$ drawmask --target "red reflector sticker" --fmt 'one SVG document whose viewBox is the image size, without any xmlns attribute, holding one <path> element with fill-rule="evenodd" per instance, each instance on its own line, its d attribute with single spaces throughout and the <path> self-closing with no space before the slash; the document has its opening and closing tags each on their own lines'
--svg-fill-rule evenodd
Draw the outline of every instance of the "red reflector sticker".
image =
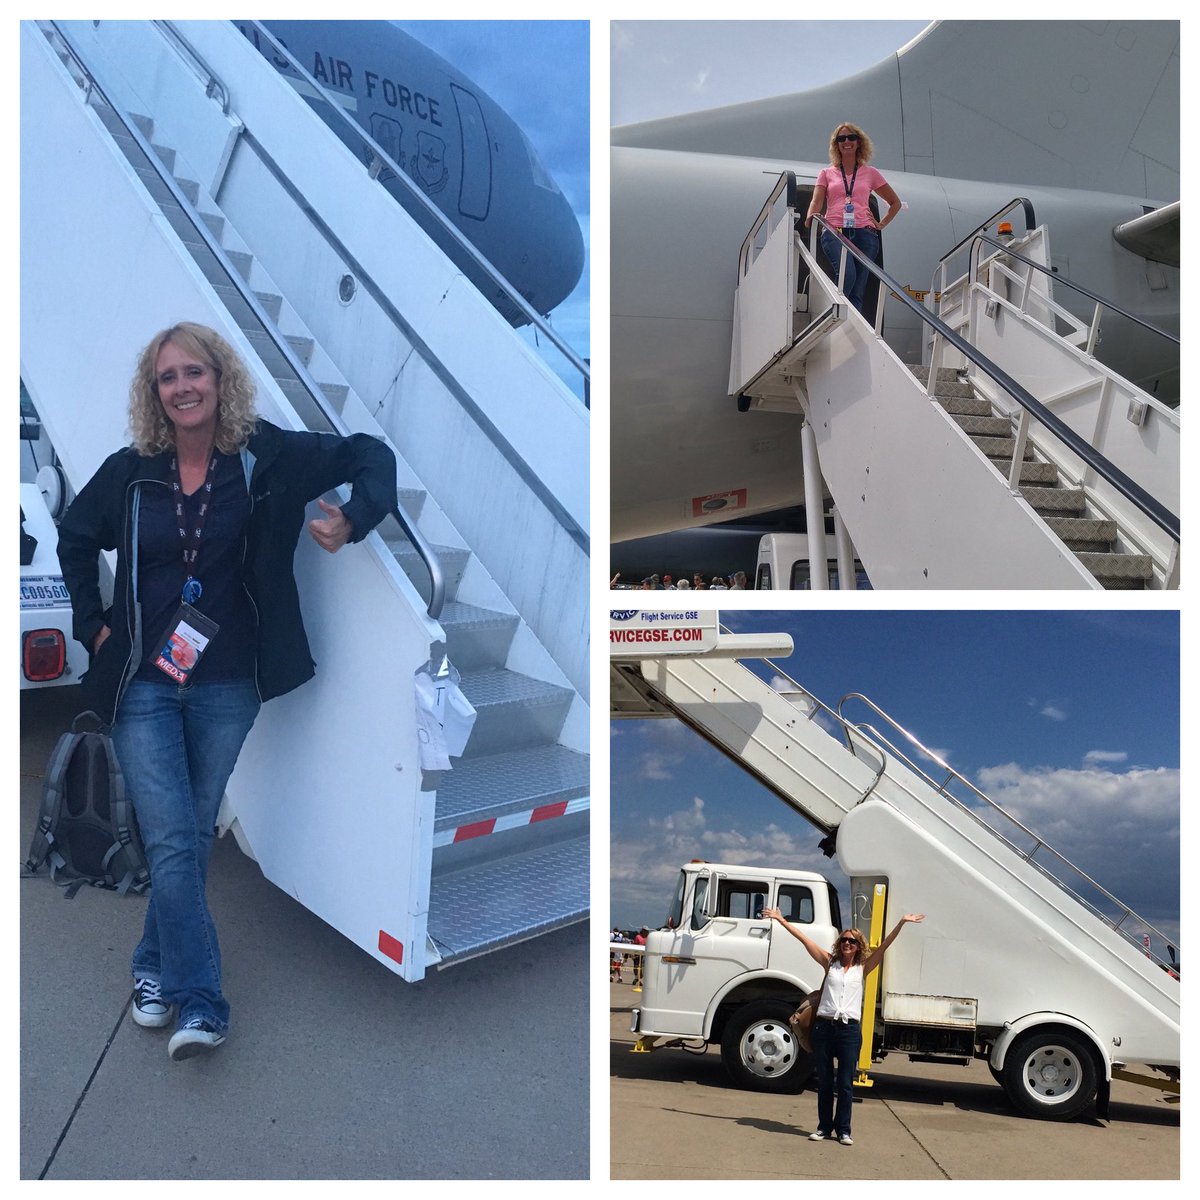
<svg viewBox="0 0 1200 1200">
<path fill-rule="evenodd" d="M 454 842 L 459 842 L 493 833 L 496 822 L 495 818 L 469 825 L 461 826 L 455 832 Z"/>
<path fill-rule="evenodd" d="M 533 810 L 530 819 L 531 823 L 558 817 L 564 815 L 569 801 L 562 801 L 552 804 L 538 807 Z"/>
<path fill-rule="evenodd" d="M 403 944 L 380 929 L 378 947 L 380 952 L 398 963 L 403 964 Z"/>
</svg>

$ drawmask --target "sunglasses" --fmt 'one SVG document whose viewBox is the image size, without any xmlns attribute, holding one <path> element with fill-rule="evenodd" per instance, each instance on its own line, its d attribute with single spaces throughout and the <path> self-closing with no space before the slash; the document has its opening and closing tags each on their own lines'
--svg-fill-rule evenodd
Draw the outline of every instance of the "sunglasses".
<svg viewBox="0 0 1200 1200">
<path fill-rule="evenodd" d="M 847 937 L 839 939 L 839 944 L 857 946 L 858 942 L 857 939 Z"/>
<path fill-rule="evenodd" d="M 859 139 L 859 135 L 855 134 L 848 134 L 844 135 L 837 135 L 835 139 L 838 142 L 848 141 L 851 142 L 857 142 Z"/>
</svg>

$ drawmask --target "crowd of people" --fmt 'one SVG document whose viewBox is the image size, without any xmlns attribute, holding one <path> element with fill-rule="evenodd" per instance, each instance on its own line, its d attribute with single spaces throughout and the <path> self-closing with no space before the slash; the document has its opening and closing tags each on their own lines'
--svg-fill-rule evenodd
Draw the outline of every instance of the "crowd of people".
<svg viewBox="0 0 1200 1200">
<path fill-rule="evenodd" d="M 748 590 L 749 586 L 746 573 L 742 570 L 726 576 L 714 575 L 707 580 L 701 572 L 694 572 L 690 580 L 686 575 L 681 575 L 677 579 L 670 574 L 653 574 L 644 578 L 640 582 L 631 584 L 620 584 L 621 572 L 615 572 L 610 581 L 610 588 L 631 588 L 635 590 Z"/>
</svg>

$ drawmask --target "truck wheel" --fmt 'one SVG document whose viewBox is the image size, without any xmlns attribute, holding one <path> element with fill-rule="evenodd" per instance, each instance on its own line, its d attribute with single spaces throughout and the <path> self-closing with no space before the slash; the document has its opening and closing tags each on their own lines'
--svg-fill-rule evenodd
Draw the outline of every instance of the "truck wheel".
<svg viewBox="0 0 1200 1200">
<path fill-rule="evenodd" d="M 745 1005 L 731 1016 L 726 1025 L 721 1040 L 722 1062 L 737 1086 L 749 1090 L 782 1093 L 799 1093 L 812 1075 L 811 1055 L 799 1045 L 787 1019 L 795 1009 L 795 1004 L 779 1000 L 762 1000 Z"/>
<path fill-rule="evenodd" d="M 1097 1093 L 1098 1073 L 1093 1050 L 1081 1037 L 1065 1030 L 1032 1031 L 1019 1039 L 1009 1048 L 1001 1073 L 1003 1086 L 1014 1106 L 1025 1115 L 1050 1120 L 1070 1120 L 1076 1118 L 1092 1105 Z"/>
</svg>

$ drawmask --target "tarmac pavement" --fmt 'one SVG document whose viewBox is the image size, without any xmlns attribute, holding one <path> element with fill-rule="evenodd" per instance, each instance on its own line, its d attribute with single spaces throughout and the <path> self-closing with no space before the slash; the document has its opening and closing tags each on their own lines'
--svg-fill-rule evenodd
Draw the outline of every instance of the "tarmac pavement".
<svg viewBox="0 0 1200 1200">
<path fill-rule="evenodd" d="M 1063 1124 L 1018 1116 L 982 1061 L 964 1067 L 912 1062 L 895 1053 L 872 1067 L 873 1088 L 854 1104 L 852 1147 L 806 1140 L 815 1127 L 816 1094 L 776 1095 L 743 1091 L 730 1086 L 715 1047 L 697 1055 L 678 1050 L 631 1053 L 636 1036 L 629 1032 L 630 1012 L 641 996 L 628 984 L 610 984 L 610 1166 L 612 1179 L 771 1179 L 1016 1180 L 1179 1179 L 1180 1169 L 1180 1109 L 1157 1091 L 1120 1081 L 1113 1082 L 1108 1121 L 1091 1116 Z"/>
<path fill-rule="evenodd" d="M 141 932 L 146 900 L 85 887 L 69 902 L 43 871 L 21 882 L 21 1053 L 20 1172 L 28 1179 L 578 1179 L 589 1174 L 588 1044 L 579 1016 L 587 1011 L 588 925 L 583 923 L 407 984 L 261 876 L 230 836 L 217 841 L 210 870 L 209 897 L 221 941 L 225 988 L 232 1009 L 229 1041 L 212 1054 L 173 1064 L 165 1051 L 171 1030 L 141 1030 L 130 1018 L 129 955 Z M 73 688 L 22 693 L 20 856 L 25 858 L 40 799 L 41 775 L 54 742 L 77 710 Z"/>
</svg>

